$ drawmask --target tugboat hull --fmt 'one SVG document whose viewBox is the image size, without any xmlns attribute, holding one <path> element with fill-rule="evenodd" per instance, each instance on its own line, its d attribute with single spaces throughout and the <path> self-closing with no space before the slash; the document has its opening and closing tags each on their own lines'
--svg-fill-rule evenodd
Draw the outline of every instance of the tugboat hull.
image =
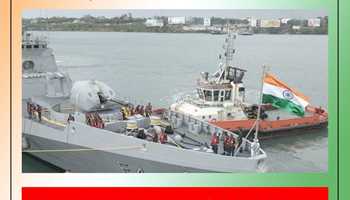
<svg viewBox="0 0 350 200">
<path fill-rule="evenodd" d="M 261 120 L 259 124 L 259 134 L 260 138 L 272 137 L 275 135 L 284 135 L 280 133 L 284 133 L 301 129 L 308 129 L 323 128 L 327 127 L 328 123 L 328 118 L 324 115 L 314 114 L 310 116 L 298 118 L 287 119 L 273 120 Z M 245 135 L 253 127 L 253 131 L 255 129 L 253 126 L 256 120 L 251 119 L 249 120 L 233 120 L 211 121 L 210 123 L 225 129 L 235 132 L 241 132 Z"/>
</svg>

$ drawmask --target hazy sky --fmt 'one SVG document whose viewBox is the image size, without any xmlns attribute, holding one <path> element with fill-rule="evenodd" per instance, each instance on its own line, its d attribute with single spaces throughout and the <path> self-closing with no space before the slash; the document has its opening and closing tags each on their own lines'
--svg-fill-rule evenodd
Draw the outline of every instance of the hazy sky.
<svg viewBox="0 0 350 200">
<path fill-rule="evenodd" d="M 178 16 L 211 17 L 211 16 L 222 17 L 244 18 L 246 17 L 263 18 L 279 18 L 283 17 L 288 18 L 309 18 L 321 16 L 326 16 L 327 12 L 323 10 L 253 10 L 249 9 L 245 10 L 164 10 L 166 9 L 161 10 L 157 9 L 157 10 L 98 10 L 46 10 L 40 9 L 42 10 L 30 10 L 23 12 L 23 17 L 27 18 L 44 17 L 60 16 L 71 17 L 80 17 L 88 14 L 94 16 L 101 16 L 110 17 L 119 16 L 126 13 L 130 12 L 135 17 L 141 17 L 164 16 Z"/>
</svg>

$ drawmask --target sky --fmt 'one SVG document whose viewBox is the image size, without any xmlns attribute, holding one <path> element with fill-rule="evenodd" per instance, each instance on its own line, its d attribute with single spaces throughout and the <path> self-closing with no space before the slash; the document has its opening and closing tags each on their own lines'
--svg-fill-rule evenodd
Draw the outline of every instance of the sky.
<svg viewBox="0 0 350 200">
<path fill-rule="evenodd" d="M 140 9 L 138 10 L 96 10 L 53 10 L 42 9 L 38 10 L 28 10 L 23 12 L 23 18 L 48 17 L 56 16 L 67 17 L 81 17 L 85 15 L 99 16 L 112 17 L 119 16 L 126 13 L 131 13 L 135 17 L 140 17 L 167 16 L 181 16 L 204 17 L 212 17 L 243 18 L 250 17 L 264 19 L 291 18 L 300 19 L 312 18 L 322 16 L 326 16 L 327 12 L 323 10 L 259 10 L 222 10 L 224 9 L 216 10 L 165 10 L 167 9 L 159 10 L 160 9 L 154 10 L 149 9 L 147 10 Z"/>
</svg>

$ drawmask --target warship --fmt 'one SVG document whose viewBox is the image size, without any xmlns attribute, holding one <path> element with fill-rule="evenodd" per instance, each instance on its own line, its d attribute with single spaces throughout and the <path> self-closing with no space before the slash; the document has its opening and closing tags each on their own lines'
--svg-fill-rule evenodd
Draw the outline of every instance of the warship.
<svg viewBox="0 0 350 200">
<path fill-rule="evenodd" d="M 132 103 L 122 100 L 111 87 L 97 80 L 81 80 L 73 82 L 68 73 L 57 66 L 53 50 L 49 48 L 47 40 L 36 36 L 32 33 L 24 32 L 22 40 L 22 151 L 52 164 L 69 172 L 118 172 L 127 173 L 196 172 L 255 172 L 263 170 L 267 155 L 260 146 L 257 136 L 252 140 L 187 114 L 171 110 L 160 113 L 148 105 L 144 111 L 134 109 Z M 235 140 L 235 147 L 228 156 L 221 144 L 227 135 Z M 211 143 L 214 137 L 216 144 Z"/>
<path fill-rule="evenodd" d="M 224 56 L 218 57 L 225 60 L 220 62 L 218 71 L 212 74 L 203 71 L 197 82 L 196 94 L 187 94 L 180 97 L 170 106 L 170 110 L 188 115 L 198 119 L 204 120 L 216 126 L 232 131 L 237 132 L 245 136 L 252 132 L 252 127 L 259 130 L 259 138 L 261 139 L 284 135 L 289 132 L 298 129 L 302 129 L 323 128 L 327 126 L 328 120 L 328 113 L 322 107 L 315 107 L 308 103 L 308 98 L 278 79 L 272 74 L 265 71 L 262 75 L 262 86 L 264 83 L 264 79 L 270 77 L 276 84 L 281 86 L 284 90 L 281 98 L 287 101 L 294 101 L 301 102 L 305 108 L 303 112 L 299 117 L 286 111 L 277 105 L 270 103 L 259 102 L 251 103 L 246 100 L 246 89 L 244 85 L 243 80 L 247 70 L 237 67 L 233 65 L 233 57 L 236 50 L 234 46 L 234 42 L 237 36 L 237 31 L 229 31 L 228 35 L 223 46 L 224 50 Z M 256 94 L 262 95 L 264 87 Z M 295 94 L 300 94 L 303 98 L 298 99 Z M 260 118 L 258 126 L 256 122 Z M 280 104 L 280 101 L 275 104 Z"/>
</svg>

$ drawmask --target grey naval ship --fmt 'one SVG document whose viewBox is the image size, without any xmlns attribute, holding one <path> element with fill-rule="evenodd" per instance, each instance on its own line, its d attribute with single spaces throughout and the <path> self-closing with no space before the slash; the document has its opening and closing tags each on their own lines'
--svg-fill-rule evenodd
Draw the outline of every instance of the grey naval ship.
<svg viewBox="0 0 350 200">
<path fill-rule="evenodd" d="M 69 172 L 129 172 L 133 173 L 190 172 L 258 172 L 262 170 L 267 156 L 261 148 L 257 139 L 251 141 L 237 134 L 186 114 L 170 110 L 160 113 L 154 112 L 149 106 L 144 112 L 134 111 L 132 103 L 121 100 L 113 89 L 104 83 L 96 80 L 82 80 L 73 82 L 68 73 L 63 71 L 56 63 L 52 48 L 48 47 L 47 39 L 40 38 L 29 32 L 24 32 L 22 42 L 22 151 L 55 165 Z M 229 136 L 235 140 L 234 147 L 229 155 L 223 149 L 224 136 Z"/>
</svg>

